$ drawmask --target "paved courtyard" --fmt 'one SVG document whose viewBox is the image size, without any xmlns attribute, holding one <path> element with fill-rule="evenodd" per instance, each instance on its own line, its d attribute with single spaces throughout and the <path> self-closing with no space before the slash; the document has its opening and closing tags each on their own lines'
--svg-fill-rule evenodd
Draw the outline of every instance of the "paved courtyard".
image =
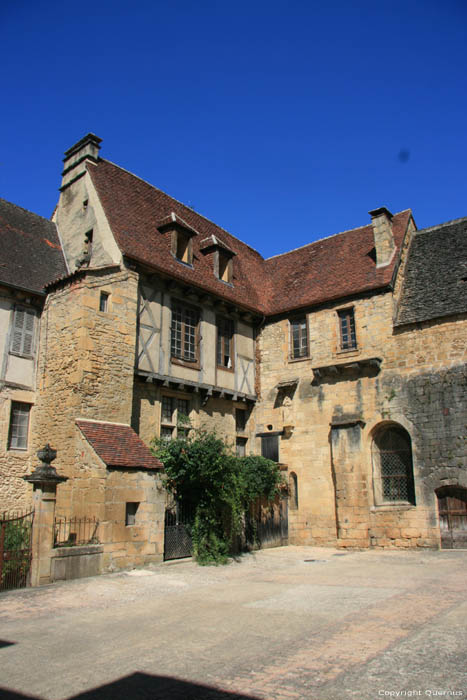
<svg viewBox="0 0 467 700">
<path fill-rule="evenodd" d="M 467 697 L 467 551 L 375 552 L 350 552 L 308 547 L 291 547 L 260 551 L 224 567 L 199 567 L 190 561 L 163 564 L 146 569 L 0 594 L 0 697 L 4 700 L 25 698 L 99 700 L 230 700 L 263 699 L 374 700 L 398 697 Z"/>
</svg>

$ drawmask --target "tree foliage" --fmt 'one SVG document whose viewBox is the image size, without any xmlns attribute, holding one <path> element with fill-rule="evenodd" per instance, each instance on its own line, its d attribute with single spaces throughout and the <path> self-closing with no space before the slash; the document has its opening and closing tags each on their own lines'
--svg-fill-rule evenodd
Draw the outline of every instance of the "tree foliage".
<svg viewBox="0 0 467 700">
<path fill-rule="evenodd" d="M 164 464 L 166 477 L 166 487 L 180 503 L 193 513 L 191 528 L 194 556 L 200 564 L 215 563 L 225 563 L 243 529 L 245 516 L 251 504 L 261 497 L 272 502 L 283 485 L 279 468 L 275 462 L 258 456 L 236 457 L 224 440 L 214 433 L 204 429 L 190 430 L 189 436 L 168 441 L 159 439 L 153 440 L 153 451 Z"/>
</svg>

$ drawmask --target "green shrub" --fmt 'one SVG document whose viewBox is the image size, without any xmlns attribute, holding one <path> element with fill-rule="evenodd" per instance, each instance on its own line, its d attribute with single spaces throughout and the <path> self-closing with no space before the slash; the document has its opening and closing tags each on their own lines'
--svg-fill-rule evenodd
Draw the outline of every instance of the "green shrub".
<svg viewBox="0 0 467 700">
<path fill-rule="evenodd" d="M 239 458 L 233 455 L 229 446 L 213 432 L 201 429 L 190 431 L 190 436 L 168 441 L 159 439 L 153 440 L 153 451 L 164 464 L 166 477 L 165 485 L 178 501 L 195 514 L 191 528 L 194 558 L 201 564 L 213 563 L 218 564 L 226 562 L 244 528 L 245 517 L 252 503 L 261 497 L 271 502 L 276 497 L 282 484 L 280 470 L 276 463 L 262 457 L 254 456 Z"/>
</svg>

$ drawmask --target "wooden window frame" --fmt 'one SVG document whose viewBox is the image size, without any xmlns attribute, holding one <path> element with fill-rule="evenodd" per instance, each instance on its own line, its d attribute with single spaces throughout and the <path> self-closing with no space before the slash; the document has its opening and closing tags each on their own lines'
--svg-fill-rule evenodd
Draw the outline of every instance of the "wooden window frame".
<svg viewBox="0 0 467 700">
<path fill-rule="evenodd" d="M 178 301 L 172 301 L 171 333 L 170 342 L 171 362 L 183 366 L 195 369 L 200 369 L 200 354 L 199 350 L 200 340 L 200 327 L 201 315 L 199 309 Z M 194 326 L 194 358 L 192 359 L 187 356 L 186 346 L 187 342 L 186 337 L 186 332 L 187 326 L 193 327 L 187 323 L 186 317 L 188 312 L 196 315 L 196 326 Z M 180 333 L 181 341 L 181 350 L 180 355 L 174 353 L 174 334 L 176 330 L 174 327 L 174 314 L 178 309 L 182 312 L 182 317 Z"/>
<path fill-rule="evenodd" d="M 355 312 L 354 307 L 348 307 L 346 308 L 337 310 L 339 329 L 339 340 L 340 344 L 339 348 L 340 352 L 358 351 L 358 344 L 356 330 Z M 348 340 L 344 340 L 347 335 Z"/>
<path fill-rule="evenodd" d="M 289 359 L 292 361 L 297 360 L 301 360 L 309 358 L 309 343 L 308 320 L 308 315 L 296 317 L 289 320 L 290 342 L 290 346 Z M 305 350 L 304 354 L 300 354 L 300 347 L 303 346 L 302 339 L 303 341 L 303 329 L 299 327 L 299 354 L 295 355 L 294 338 L 294 326 L 304 322 L 305 340 Z"/>
<path fill-rule="evenodd" d="M 235 370 L 234 345 L 235 325 L 233 320 L 219 315 L 216 319 L 216 364 L 218 368 L 224 371 L 234 372 Z M 228 336 L 221 333 L 222 327 L 228 325 L 230 326 L 231 334 L 229 339 Z M 229 357 L 230 361 L 230 366 L 227 366 L 222 363 L 219 363 L 219 355 L 221 358 Z M 225 352 L 227 343 L 228 345 L 228 353 Z"/>
<path fill-rule="evenodd" d="M 30 421 L 32 404 L 26 403 L 25 402 L 11 401 L 8 437 L 8 450 L 15 450 L 28 451 L 29 437 Z M 26 416 L 26 428 L 25 435 L 19 435 L 19 432 L 23 432 L 16 429 L 23 425 L 23 424 L 17 421 L 15 423 L 15 416 Z M 17 442 L 19 437 L 23 438 L 23 444 L 13 444 L 14 441 Z"/>
<path fill-rule="evenodd" d="M 9 353 L 18 357 L 30 359 L 34 358 L 35 354 L 36 319 L 37 315 L 35 310 L 30 307 L 19 305 L 15 305 L 12 311 L 12 315 L 10 333 Z M 20 325 L 19 320 L 22 319 Z"/>
</svg>

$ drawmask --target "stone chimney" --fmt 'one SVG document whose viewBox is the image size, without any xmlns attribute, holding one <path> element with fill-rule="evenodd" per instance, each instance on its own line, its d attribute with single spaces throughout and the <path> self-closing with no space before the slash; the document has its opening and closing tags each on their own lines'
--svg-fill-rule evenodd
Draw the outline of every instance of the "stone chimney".
<svg viewBox="0 0 467 700">
<path fill-rule="evenodd" d="M 368 212 L 372 218 L 372 223 L 376 255 L 376 266 L 381 267 L 389 264 L 395 250 L 395 244 L 392 229 L 392 222 L 393 216 L 389 210 L 383 207 Z"/>
<path fill-rule="evenodd" d="M 91 133 L 88 134 L 65 152 L 64 163 L 64 169 L 62 173 L 62 184 L 60 188 L 62 192 L 65 188 L 84 174 L 86 161 L 97 162 L 99 149 L 102 139 Z"/>
</svg>

